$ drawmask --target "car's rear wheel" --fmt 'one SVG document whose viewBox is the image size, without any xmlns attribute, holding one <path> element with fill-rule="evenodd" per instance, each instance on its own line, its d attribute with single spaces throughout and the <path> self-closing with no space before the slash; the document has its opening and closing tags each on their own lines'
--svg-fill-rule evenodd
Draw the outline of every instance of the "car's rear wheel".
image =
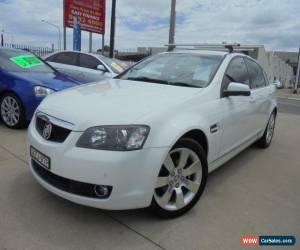
<svg viewBox="0 0 300 250">
<path fill-rule="evenodd" d="M 207 163 L 205 151 L 197 141 L 190 139 L 180 139 L 168 154 L 162 166 L 158 175 L 154 192 L 154 195 L 151 206 L 153 212 L 154 212 L 159 216 L 166 218 L 171 218 L 179 216 L 191 209 L 197 202 L 204 190 L 207 178 Z"/>
<path fill-rule="evenodd" d="M 24 127 L 26 123 L 25 116 L 25 112 L 22 103 L 18 97 L 15 94 L 11 93 L 7 93 L 2 96 L 0 103 L 1 114 L 1 118 L 4 123 L 7 127 L 16 129 L 18 128 L 22 128 Z"/>
<path fill-rule="evenodd" d="M 273 111 L 270 116 L 267 126 L 265 130 L 262 138 L 257 142 L 258 146 L 262 147 L 263 148 L 267 148 L 271 143 L 273 138 L 274 132 L 275 127 L 276 115 L 275 111 Z"/>
</svg>

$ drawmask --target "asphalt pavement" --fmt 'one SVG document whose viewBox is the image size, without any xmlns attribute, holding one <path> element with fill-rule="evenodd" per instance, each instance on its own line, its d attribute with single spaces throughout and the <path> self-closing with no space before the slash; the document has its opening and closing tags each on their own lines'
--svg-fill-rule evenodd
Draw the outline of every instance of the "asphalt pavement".
<svg viewBox="0 0 300 250">
<path fill-rule="evenodd" d="M 300 115 L 300 100 L 297 99 L 287 98 L 278 97 L 277 100 L 278 104 L 278 108 L 279 112 L 286 113 L 295 114 Z"/>
<path fill-rule="evenodd" d="M 240 246 L 240 237 L 244 235 L 294 235 L 296 239 L 296 246 L 283 248 L 286 249 L 300 249 L 299 243 L 300 239 L 300 154 L 299 150 L 300 140 L 299 132 L 300 124 L 300 116 L 290 114 L 293 102 L 282 100 L 272 145 L 267 149 L 260 149 L 252 146 L 209 175 L 207 186 L 202 197 L 195 207 L 187 214 L 179 218 L 171 220 L 161 220 L 151 215 L 145 210 L 119 211 L 106 211 L 77 205 L 53 195 L 44 189 L 34 180 L 29 171 L 27 161 L 26 136 L 26 130 L 11 130 L 0 125 L 0 250 L 33 250 L 72 249 L 77 250 L 109 249 L 132 250 L 136 249 L 209 250 L 235 250 L 248 249 Z M 284 249 L 279 247 L 272 247 L 272 249 Z M 287 109 L 288 113 L 281 113 Z M 282 105 L 288 106 L 285 110 Z M 139 176 L 133 176 L 133 180 Z"/>
</svg>

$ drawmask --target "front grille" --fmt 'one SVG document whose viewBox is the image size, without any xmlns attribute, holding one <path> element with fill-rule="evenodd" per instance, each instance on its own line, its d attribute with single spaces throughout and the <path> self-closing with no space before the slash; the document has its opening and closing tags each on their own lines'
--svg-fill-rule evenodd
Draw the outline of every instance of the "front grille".
<svg viewBox="0 0 300 250">
<path fill-rule="evenodd" d="M 66 138 L 67 138 L 71 131 L 71 130 L 58 126 L 52 123 L 51 122 L 52 128 L 51 134 L 50 136 L 47 140 L 60 143 L 64 142 Z M 38 116 L 36 118 L 36 128 L 38 132 L 41 136 L 43 136 L 43 132 L 45 125 L 49 123 L 49 122 L 45 120 Z"/>
<path fill-rule="evenodd" d="M 92 184 L 76 181 L 59 176 L 54 174 L 40 166 L 39 164 L 32 160 L 31 162 L 34 170 L 36 174 L 46 182 L 51 185 L 63 191 L 74 194 L 86 197 L 93 198 L 102 199 L 106 198 L 110 196 L 112 190 L 112 186 L 108 186 L 109 190 L 108 194 L 104 197 L 100 197 L 96 195 L 94 188 L 95 188 L 95 184 Z"/>
</svg>

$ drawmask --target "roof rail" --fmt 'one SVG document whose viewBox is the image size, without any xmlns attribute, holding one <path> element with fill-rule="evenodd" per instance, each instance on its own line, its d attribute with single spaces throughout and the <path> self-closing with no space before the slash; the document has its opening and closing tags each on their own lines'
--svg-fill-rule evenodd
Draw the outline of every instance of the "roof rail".
<svg viewBox="0 0 300 250">
<path fill-rule="evenodd" d="M 240 46 L 240 44 L 239 43 L 235 43 L 229 44 L 230 43 L 212 44 L 204 43 L 202 44 L 168 44 L 164 45 L 170 47 L 168 48 L 185 47 L 194 47 L 191 49 L 228 49 L 229 53 L 233 53 L 234 49 L 235 48 L 239 48 Z"/>
</svg>

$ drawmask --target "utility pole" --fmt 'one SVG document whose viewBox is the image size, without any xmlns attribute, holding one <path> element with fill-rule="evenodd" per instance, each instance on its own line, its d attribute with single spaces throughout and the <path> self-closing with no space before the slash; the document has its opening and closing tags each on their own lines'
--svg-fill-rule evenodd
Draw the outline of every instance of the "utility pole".
<svg viewBox="0 0 300 250">
<path fill-rule="evenodd" d="M 11 44 L 13 48 L 14 46 L 14 35 L 12 33 L 8 32 L 3 29 L 0 31 L 4 34 L 10 35 L 11 37 Z"/>
<path fill-rule="evenodd" d="M 101 48 L 102 55 L 104 55 L 104 51 L 105 41 L 105 35 L 103 32 L 102 37 L 102 50 Z"/>
<path fill-rule="evenodd" d="M 112 58 L 113 58 L 114 54 L 114 44 L 115 40 L 114 42 L 115 36 L 115 22 L 116 18 L 115 14 L 116 10 L 116 0 L 112 0 L 112 4 L 111 21 L 110 38 L 110 46 L 109 57 Z"/>
<path fill-rule="evenodd" d="M 176 0 L 170 0 L 172 1 L 171 4 L 170 22 L 169 37 L 169 44 L 170 44 L 174 44 L 175 40 L 175 34 L 176 18 Z M 171 46 L 169 45 L 168 50 L 168 51 L 172 51 L 174 48 L 174 46 Z"/>
<path fill-rule="evenodd" d="M 4 40 L 3 33 L 1 33 L 1 37 L 0 46 L 2 46 L 3 48 L 4 44 Z"/>
<path fill-rule="evenodd" d="M 91 54 L 92 50 L 92 32 L 89 32 L 89 51 Z"/>
<path fill-rule="evenodd" d="M 66 27 L 64 27 L 63 30 L 63 49 L 66 50 Z"/>
<path fill-rule="evenodd" d="M 66 33 L 65 18 L 65 0 L 63 0 L 63 50 L 66 50 Z"/>
<path fill-rule="evenodd" d="M 294 94 L 297 94 L 297 89 L 299 81 L 300 67 L 300 48 L 299 46 L 298 60 L 298 64 L 297 68 L 296 77 L 295 85 Z"/>
<path fill-rule="evenodd" d="M 45 23 L 52 26 L 53 27 L 55 27 L 58 31 L 58 49 L 60 52 L 61 48 L 61 34 L 60 27 L 57 25 L 45 20 L 41 20 L 41 22 Z"/>
</svg>

